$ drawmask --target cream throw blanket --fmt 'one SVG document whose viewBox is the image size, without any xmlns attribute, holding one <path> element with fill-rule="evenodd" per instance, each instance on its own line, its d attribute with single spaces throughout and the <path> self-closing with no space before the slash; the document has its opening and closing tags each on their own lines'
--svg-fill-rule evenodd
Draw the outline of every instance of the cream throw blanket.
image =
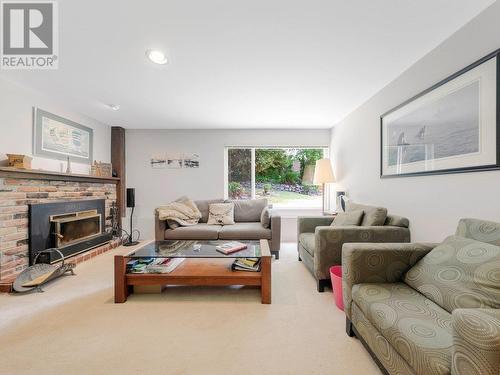
<svg viewBox="0 0 500 375">
<path fill-rule="evenodd" d="M 175 223 L 181 226 L 191 226 L 197 224 L 202 215 L 195 203 L 191 200 L 187 198 L 181 198 L 164 206 L 161 206 L 156 209 L 158 216 L 160 220 L 166 220 L 170 227 L 176 226 L 170 224 Z"/>
</svg>

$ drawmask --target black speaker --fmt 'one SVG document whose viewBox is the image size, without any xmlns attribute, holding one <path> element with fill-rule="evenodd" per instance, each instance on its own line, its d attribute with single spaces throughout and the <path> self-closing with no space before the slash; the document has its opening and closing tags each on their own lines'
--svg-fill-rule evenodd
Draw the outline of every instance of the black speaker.
<svg viewBox="0 0 500 375">
<path fill-rule="evenodd" d="M 127 188 L 127 198 L 126 203 L 127 201 L 127 207 L 133 208 L 134 206 L 135 208 L 135 188 Z"/>
<path fill-rule="evenodd" d="M 127 246 L 132 246 L 138 244 L 139 242 L 138 240 L 134 241 L 133 238 L 133 232 L 134 234 L 133 225 L 133 218 L 135 206 L 135 188 L 127 188 L 126 192 L 127 198 L 126 203 L 127 207 L 132 208 L 131 212 L 130 213 L 130 228 L 129 226 L 130 234 L 129 232 L 128 237 L 127 241 L 122 245 Z"/>
</svg>

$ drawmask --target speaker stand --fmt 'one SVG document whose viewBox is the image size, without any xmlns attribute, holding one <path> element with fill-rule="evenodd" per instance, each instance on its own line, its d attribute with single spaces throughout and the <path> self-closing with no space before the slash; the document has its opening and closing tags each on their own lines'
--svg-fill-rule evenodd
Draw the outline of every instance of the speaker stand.
<svg viewBox="0 0 500 375">
<path fill-rule="evenodd" d="M 128 237 L 128 241 L 123 244 L 123 246 L 134 246 L 140 243 L 138 242 L 140 241 L 134 241 L 132 240 L 133 226 L 133 216 L 135 207 L 132 207 L 130 218 L 130 232 Z"/>
</svg>

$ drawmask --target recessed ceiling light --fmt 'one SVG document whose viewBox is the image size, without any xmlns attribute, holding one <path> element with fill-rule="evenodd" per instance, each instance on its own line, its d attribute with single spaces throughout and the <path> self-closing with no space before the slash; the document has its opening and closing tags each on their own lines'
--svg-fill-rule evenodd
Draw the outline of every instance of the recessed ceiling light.
<svg viewBox="0 0 500 375">
<path fill-rule="evenodd" d="M 108 107 L 113 110 L 116 111 L 118 111 L 120 109 L 120 105 L 116 104 L 109 104 Z"/>
<path fill-rule="evenodd" d="M 154 63 L 158 64 L 163 65 L 168 63 L 168 60 L 164 52 L 154 49 L 148 49 L 146 52 L 146 56 Z"/>
</svg>

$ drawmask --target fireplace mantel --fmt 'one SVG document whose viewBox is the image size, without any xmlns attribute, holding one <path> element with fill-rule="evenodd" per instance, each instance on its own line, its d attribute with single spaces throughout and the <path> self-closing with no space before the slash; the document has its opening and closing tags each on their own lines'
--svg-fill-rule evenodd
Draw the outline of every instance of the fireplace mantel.
<svg viewBox="0 0 500 375">
<path fill-rule="evenodd" d="M 21 169 L 9 167 L 0 167 L 0 178 L 10 178 L 19 179 L 40 180 L 63 181 L 95 183 L 108 183 L 117 184 L 121 179 L 114 177 L 101 177 L 79 174 L 69 174 L 51 171 L 28 169 Z"/>
</svg>

